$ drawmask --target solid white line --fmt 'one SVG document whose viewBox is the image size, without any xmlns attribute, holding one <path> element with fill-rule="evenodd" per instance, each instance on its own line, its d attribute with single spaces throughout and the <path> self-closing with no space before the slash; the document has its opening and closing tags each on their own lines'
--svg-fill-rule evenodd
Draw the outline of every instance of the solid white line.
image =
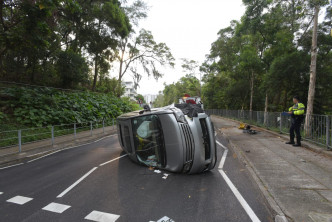
<svg viewBox="0 0 332 222">
<path fill-rule="evenodd" d="M 241 205 L 244 209 L 253 222 L 260 222 L 259 218 L 258 218 L 249 205 L 232 182 L 231 181 L 223 170 L 223 168 L 226 158 L 228 150 L 228 148 L 218 141 L 216 139 L 216 143 L 220 146 L 225 150 L 220 163 L 219 167 L 219 171 L 222 176 L 232 191 L 236 198 L 237 198 Z"/>
<path fill-rule="evenodd" d="M 231 181 L 228 177 L 223 170 L 219 170 L 220 173 L 232 191 L 235 196 L 238 200 L 246 212 L 253 222 L 260 222 L 259 218 L 258 218 L 249 205 Z"/>
<path fill-rule="evenodd" d="M 49 204 L 43 208 L 41 209 L 44 210 L 57 213 L 62 213 L 66 210 L 72 206 L 61 204 L 60 204 L 52 202 L 52 203 Z"/>
<path fill-rule="evenodd" d="M 45 152 L 36 153 L 36 154 L 29 155 L 26 157 L 31 157 L 43 154 L 48 152 L 50 151 L 43 151 Z"/>
<path fill-rule="evenodd" d="M 85 219 L 90 220 L 98 222 L 115 222 L 120 216 L 118 215 L 107 213 L 102 212 L 98 211 L 93 211 L 88 215 L 83 219 Z"/>
<path fill-rule="evenodd" d="M 20 165 L 25 164 L 23 163 L 18 163 L 20 164 L 16 164 L 9 166 L 1 168 L 0 169 L 0 170 L 9 168 Z"/>
<path fill-rule="evenodd" d="M 27 163 L 34 162 L 35 161 L 43 158 L 51 155 L 61 151 L 62 150 L 57 150 L 59 151 L 55 151 L 48 154 L 34 159 L 29 161 L 27 161 Z"/>
<path fill-rule="evenodd" d="M 218 141 L 216 141 L 217 144 L 223 148 L 224 148 L 224 152 L 222 157 L 218 168 L 221 169 L 223 169 L 224 163 L 225 163 L 228 151 L 228 148 L 226 147 Z"/>
<path fill-rule="evenodd" d="M 123 155 L 109 161 L 103 163 L 98 166 L 103 166 L 114 161 L 119 159 L 128 155 L 129 154 L 124 154 L 126 155 Z"/>
<path fill-rule="evenodd" d="M 118 135 L 116 134 L 112 135 L 106 136 L 95 141 L 84 144 L 79 145 L 66 148 L 62 149 L 56 151 L 43 156 L 37 158 L 29 161 L 26 162 L 29 163 L 43 158 L 49 156 L 58 152 L 70 149 L 75 148 L 82 146 L 88 145 L 93 143 L 98 142 L 104 139 L 114 136 Z M 40 154 L 42 154 L 49 151 L 45 151 L 45 152 L 38 153 L 33 155 L 27 156 L 29 157 L 34 156 Z M 1 167 L 0 170 L 2 169 Z"/>
<path fill-rule="evenodd" d="M 58 198 L 61 198 L 62 197 L 77 185 L 82 181 L 94 171 L 98 168 L 96 167 L 95 167 L 92 169 L 78 180 L 73 184 L 70 186 L 60 194 L 56 197 Z"/>
<path fill-rule="evenodd" d="M 34 199 L 32 198 L 21 196 L 16 196 L 12 198 L 6 201 L 9 202 L 17 204 L 22 205 Z"/>
</svg>

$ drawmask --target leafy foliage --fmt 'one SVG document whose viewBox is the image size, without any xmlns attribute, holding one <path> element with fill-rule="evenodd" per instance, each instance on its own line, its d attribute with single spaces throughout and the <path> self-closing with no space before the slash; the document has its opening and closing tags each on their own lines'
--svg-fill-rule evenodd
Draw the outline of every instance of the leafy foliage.
<svg viewBox="0 0 332 222">
<path fill-rule="evenodd" d="M 138 105 L 133 103 L 128 99 L 121 99 L 116 97 L 111 94 L 102 94 L 87 92 L 65 92 L 48 88 L 33 88 L 20 87 L 18 88 L 5 88 L 1 89 L 0 94 L 1 101 L 0 108 L 1 106 L 0 120 L 5 121 L 5 115 L 13 122 L 30 127 L 39 127 L 43 126 L 76 123 L 81 123 L 106 119 L 112 119 L 124 113 L 139 109 Z"/>
<path fill-rule="evenodd" d="M 242 0 L 247 9 L 240 21 L 232 21 L 229 27 L 219 30 L 218 39 L 213 43 L 206 61 L 201 65 L 201 70 L 204 74 L 203 99 L 206 108 L 247 109 L 261 110 L 268 109 L 272 111 L 283 111 L 288 107 L 292 97 L 297 94 L 302 98 L 302 102 L 306 102 L 308 91 L 312 27 L 313 12 L 316 5 L 323 7 L 327 5 L 329 1 L 321 0 L 306 1 L 302 0 Z M 326 19 L 319 24 L 318 33 L 318 51 L 316 92 L 314 113 L 319 114 L 331 112 L 332 103 L 331 85 L 332 71 L 331 66 L 332 62 L 331 37 L 330 33 L 331 23 L 331 5 L 326 8 Z"/>
</svg>

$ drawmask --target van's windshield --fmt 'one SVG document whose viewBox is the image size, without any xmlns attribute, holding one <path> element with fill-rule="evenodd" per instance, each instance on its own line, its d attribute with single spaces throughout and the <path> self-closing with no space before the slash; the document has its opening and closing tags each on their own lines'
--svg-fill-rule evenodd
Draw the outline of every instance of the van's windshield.
<svg viewBox="0 0 332 222">
<path fill-rule="evenodd" d="M 161 124 L 159 119 L 157 115 L 146 115 L 148 116 L 143 116 L 135 118 L 132 121 L 135 148 L 138 160 L 142 163 L 148 166 L 156 167 L 165 166 L 166 162 L 165 157 L 165 153 L 164 142 Z"/>
</svg>

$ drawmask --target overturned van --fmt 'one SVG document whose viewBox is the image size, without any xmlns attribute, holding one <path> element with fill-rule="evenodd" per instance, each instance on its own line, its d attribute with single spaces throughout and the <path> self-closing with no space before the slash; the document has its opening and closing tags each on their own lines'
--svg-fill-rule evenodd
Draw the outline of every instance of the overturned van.
<svg viewBox="0 0 332 222">
<path fill-rule="evenodd" d="M 210 117 L 201 109 L 200 105 L 186 104 L 176 104 L 171 106 L 149 110 L 149 106 L 142 110 L 121 115 L 117 120 L 118 137 L 122 148 L 129 156 L 135 162 L 145 165 L 174 172 L 194 174 L 213 169 L 216 164 L 217 158 L 214 130 Z"/>
</svg>

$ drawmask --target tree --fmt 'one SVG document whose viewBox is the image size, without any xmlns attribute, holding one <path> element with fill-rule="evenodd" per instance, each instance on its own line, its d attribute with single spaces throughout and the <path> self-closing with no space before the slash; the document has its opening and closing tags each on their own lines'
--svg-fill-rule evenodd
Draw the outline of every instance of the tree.
<svg viewBox="0 0 332 222">
<path fill-rule="evenodd" d="M 161 91 L 160 93 L 159 91 L 159 93 L 156 98 L 154 102 L 153 101 L 153 106 L 156 108 L 164 106 L 164 96 Z"/>
<path fill-rule="evenodd" d="M 199 67 L 199 65 L 197 61 L 193 60 L 189 60 L 185 58 L 181 58 L 182 62 L 181 68 L 182 66 L 183 72 L 187 75 L 195 77 L 195 75 L 199 72 L 200 77 L 199 80 L 199 89 L 198 87 L 196 94 L 195 92 L 195 96 L 200 96 L 201 98 L 201 74 L 198 69 Z M 190 82 L 191 87 L 196 87 L 194 82 Z"/>
<path fill-rule="evenodd" d="M 174 67 L 174 59 L 172 55 L 170 50 L 165 43 L 156 43 L 151 32 L 144 29 L 141 29 L 137 37 L 129 36 L 132 38 L 124 38 L 119 47 L 119 54 L 117 58 L 119 62 L 119 72 L 118 76 L 119 86 L 121 83 L 122 79 L 127 72 L 131 70 L 136 86 L 137 86 L 142 77 L 142 72 L 150 76 L 152 75 L 156 80 L 163 76 L 158 67 L 158 65 L 163 66 L 167 66 Z"/>
<path fill-rule="evenodd" d="M 318 16 L 320 8 L 317 4 L 315 7 L 314 20 L 314 22 L 312 36 L 311 58 L 310 73 L 310 78 L 308 94 L 307 109 L 305 122 L 305 126 L 306 134 L 308 135 L 311 131 L 311 117 L 313 113 L 314 100 L 315 94 L 316 74 L 317 51 L 317 38 L 318 20 Z"/>
<path fill-rule="evenodd" d="M 146 102 L 143 95 L 139 94 L 136 96 L 135 95 L 135 99 L 138 101 L 141 101 L 141 104 L 145 104 Z"/>
<path fill-rule="evenodd" d="M 84 58 L 70 50 L 66 51 L 62 51 L 60 52 L 58 57 L 59 57 L 56 63 L 56 69 L 61 78 L 63 88 L 77 88 L 74 86 L 76 86 L 80 83 L 85 83 L 89 80 L 88 79 L 89 68 Z"/>
</svg>

